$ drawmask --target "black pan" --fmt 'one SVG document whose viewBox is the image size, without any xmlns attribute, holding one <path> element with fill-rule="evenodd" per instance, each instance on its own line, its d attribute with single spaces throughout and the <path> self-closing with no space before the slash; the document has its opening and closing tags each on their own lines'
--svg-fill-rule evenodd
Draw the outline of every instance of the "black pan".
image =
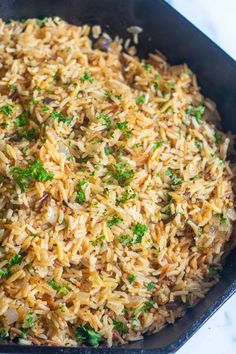
<svg viewBox="0 0 236 354">
<path fill-rule="evenodd" d="M 0 0 L 0 15 L 4 20 L 25 18 L 32 17 L 59 16 L 72 23 L 79 24 L 100 24 L 112 35 L 118 34 L 122 37 L 127 37 L 126 28 L 131 25 L 137 25 L 143 27 L 144 31 L 140 36 L 139 55 L 144 57 L 157 48 L 165 54 L 171 64 L 180 64 L 186 62 L 197 75 L 203 94 L 216 102 L 222 118 L 222 129 L 226 131 L 230 130 L 236 134 L 236 64 L 231 58 L 204 35 L 163 1 L 159 0 L 37 0 Z M 175 353 L 203 324 L 236 290 L 236 249 L 228 256 L 221 276 L 221 280 L 195 308 L 189 310 L 186 315 L 172 326 L 167 327 L 157 334 L 147 337 L 143 340 L 125 345 L 119 348 L 61 348 L 24 346 L 15 344 L 0 344 L 0 353 L 32 353 L 74 354 L 107 353 L 116 354 L 120 353 L 127 354 L 164 354 Z"/>
</svg>

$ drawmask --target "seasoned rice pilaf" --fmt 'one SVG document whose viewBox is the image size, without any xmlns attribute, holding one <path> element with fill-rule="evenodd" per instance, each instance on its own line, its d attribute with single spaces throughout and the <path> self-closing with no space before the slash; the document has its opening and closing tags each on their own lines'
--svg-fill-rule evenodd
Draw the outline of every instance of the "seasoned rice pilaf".
<svg viewBox="0 0 236 354">
<path fill-rule="evenodd" d="M 134 47 L 129 47 L 125 54 L 119 37 L 112 40 L 96 26 L 92 30 L 87 26 L 80 27 L 68 24 L 58 18 L 40 20 L 30 19 L 24 22 L 0 23 L 0 273 L 0 339 L 11 340 L 18 337 L 20 343 L 75 346 L 83 344 L 95 346 L 100 345 L 110 346 L 143 338 L 143 334 L 156 332 L 184 314 L 187 307 L 195 305 L 217 281 L 226 242 L 230 237 L 235 216 L 232 186 L 233 168 L 227 159 L 229 138 L 219 131 L 207 118 L 213 115 L 214 105 L 202 97 L 197 86 L 195 77 L 186 65 L 171 68 L 160 55 L 151 54 L 146 62 L 134 56 Z"/>
</svg>

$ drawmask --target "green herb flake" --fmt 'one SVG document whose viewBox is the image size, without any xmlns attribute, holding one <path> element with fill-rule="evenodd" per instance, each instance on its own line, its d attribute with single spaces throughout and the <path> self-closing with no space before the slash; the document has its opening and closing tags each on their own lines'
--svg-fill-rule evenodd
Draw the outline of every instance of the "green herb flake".
<svg viewBox="0 0 236 354">
<path fill-rule="evenodd" d="M 106 115 L 101 113 L 96 115 L 96 119 L 101 119 L 103 120 L 103 124 L 109 127 L 111 124 L 110 118 Z"/>
<path fill-rule="evenodd" d="M 104 149 L 105 153 L 107 156 L 111 154 L 112 150 L 112 147 L 105 147 Z"/>
<path fill-rule="evenodd" d="M 139 321 L 136 319 L 132 319 L 131 323 L 131 327 L 134 329 L 139 326 Z"/>
<path fill-rule="evenodd" d="M 29 312 L 26 318 L 27 328 L 31 328 L 35 326 L 35 321 L 34 323 L 35 319 L 35 314 L 34 312 L 30 312 L 30 314 Z"/>
<path fill-rule="evenodd" d="M 50 286 L 55 290 L 56 290 L 58 295 L 64 295 L 68 294 L 69 290 L 65 287 L 67 286 L 62 285 L 57 282 L 53 280 L 52 280 L 48 282 L 49 286 Z"/>
<path fill-rule="evenodd" d="M 43 111 L 49 111 L 51 109 L 47 106 L 42 106 L 41 109 Z"/>
<path fill-rule="evenodd" d="M 104 188 L 103 193 L 103 194 L 108 196 L 109 194 L 109 189 L 108 188 Z"/>
<path fill-rule="evenodd" d="M 223 215 L 221 215 L 220 222 L 221 225 L 223 225 L 227 224 L 227 219 L 228 221 L 227 217 L 226 217 Z"/>
<path fill-rule="evenodd" d="M 6 121 L 3 121 L 0 125 L 2 127 L 6 127 L 10 124 Z"/>
<path fill-rule="evenodd" d="M 36 23 L 39 27 L 43 27 L 48 21 L 48 18 L 46 17 L 41 19 L 36 19 Z"/>
<path fill-rule="evenodd" d="M 2 329 L 1 331 L 0 329 L 0 341 L 1 341 L 7 338 L 9 335 L 8 331 L 6 329 Z"/>
<path fill-rule="evenodd" d="M 77 192 L 76 198 L 76 202 L 80 204 L 84 203 L 86 200 L 85 192 L 81 190 Z"/>
<path fill-rule="evenodd" d="M 194 116 L 198 124 L 201 124 L 202 120 L 202 117 L 205 111 L 205 107 L 201 105 L 197 106 L 199 107 L 194 107 L 186 110 L 186 113 L 192 116 Z"/>
<path fill-rule="evenodd" d="M 87 81 L 91 84 L 92 84 L 94 80 L 86 70 L 83 74 L 84 75 L 80 77 L 80 80 L 83 84 L 86 80 Z"/>
<path fill-rule="evenodd" d="M 10 273 L 8 269 L 6 268 L 1 268 L 0 271 L 0 279 L 6 277 L 10 275 Z"/>
<path fill-rule="evenodd" d="M 139 105 L 145 102 L 145 95 L 142 95 L 138 97 L 135 101 L 136 104 Z"/>
<path fill-rule="evenodd" d="M 78 327 L 77 327 L 75 335 L 77 340 L 82 344 L 89 344 L 95 347 L 96 347 L 102 342 L 102 338 L 100 334 L 92 329 L 91 327 L 87 325 L 83 326 L 82 325 Z"/>
<path fill-rule="evenodd" d="M 135 310 L 134 308 L 132 315 L 133 317 L 137 316 L 140 310 L 136 308 Z"/>
<path fill-rule="evenodd" d="M 222 140 L 222 136 L 217 132 L 214 134 L 215 142 L 218 146 L 220 144 Z"/>
<path fill-rule="evenodd" d="M 21 327 L 20 330 L 20 337 L 26 339 L 27 337 L 28 328 L 25 328 Z"/>
<path fill-rule="evenodd" d="M 126 234 L 124 234 L 120 236 L 118 240 L 120 244 L 121 243 L 122 244 L 126 242 L 127 240 L 128 235 Z"/>
<path fill-rule="evenodd" d="M 154 143 L 154 150 L 156 150 L 160 148 L 163 144 L 162 140 L 160 140 L 155 142 Z"/>
<path fill-rule="evenodd" d="M 34 128 L 32 127 L 20 133 L 20 137 L 21 136 L 26 139 L 26 140 L 31 141 L 35 140 L 37 138 L 38 134 L 37 130 Z"/>
<path fill-rule="evenodd" d="M 137 277 L 132 274 L 130 274 L 127 279 L 128 279 L 128 280 L 130 283 L 131 285 L 135 280 L 136 278 Z"/>
<path fill-rule="evenodd" d="M 33 179 L 40 182 L 45 182 L 53 179 L 54 175 L 53 174 L 46 171 L 42 163 L 38 160 L 34 160 L 31 164 L 29 164 L 27 168 L 13 167 L 10 171 L 11 174 L 16 175 L 15 181 L 23 190 L 27 190 L 28 185 L 27 183 L 29 179 Z"/>
<path fill-rule="evenodd" d="M 50 117 L 56 120 L 60 123 L 61 122 L 65 124 L 69 125 L 71 124 L 71 120 L 68 116 L 64 116 L 61 112 L 54 111 L 56 112 L 52 112 L 50 115 Z"/>
<path fill-rule="evenodd" d="M 128 330 L 126 324 L 122 322 L 114 320 L 113 321 L 113 325 L 114 323 L 113 329 L 118 331 L 122 334 L 128 333 L 127 332 Z"/>
<path fill-rule="evenodd" d="M 196 140 L 195 139 L 194 145 L 195 143 L 196 148 L 200 149 L 201 148 L 201 144 L 200 141 Z"/>
<path fill-rule="evenodd" d="M 147 63 L 146 62 L 143 66 L 143 69 L 149 73 L 152 73 L 152 65 Z"/>
<path fill-rule="evenodd" d="M 122 122 L 117 123 L 117 128 L 121 131 L 125 131 L 129 130 L 128 126 L 128 122 L 126 121 Z"/>
<path fill-rule="evenodd" d="M 148 282 L 150 283 L 146 284 L 146 286 L 145 286 L 148 291 L 150 291 L 154 289 L 155 288 L 155 284 L 152 282 Z"/>
<path fill-rule="evenodd" d="M 17 118 L 15 122 L 16 126 L 16 127 L 20 127 L 24 126 L 28 124 L 28 114 L 25 112 L 23 113 L 19 116 Z"/>
<path fill-rule="evenodd" d="M 178 185 L 182 182 L 182 178 L 181 178 L 174 176 L 172 178 L 172 184 L 176 186 L 177 185 Z"/>
<path fill-rule="evenodd" d="M 16 85 L 17 84 L 13 83 L 9 85 L 11 90 L 14 91 L 16 89 Z"/>
<path fill-rule="evenodd" d="M 165 175 L 169 177 L 171 177 L 173 173 L 171 168 L 169 166 L 166 170 Z"/>
<path fill-rule="evenodd" d="M 212 267 L 208 267 L 208 271 L 210 275 L 214 276 L 218 276 L 219 272 L 219 268 Z"/>
<path fill-rule="evenodd" d="M 11 268 L 13 266 L 21 263 L 23 259 L 23 256 L 21 254 L 17 254 L 14 256 L 9 260 L 7 266 L 8 264 L 8 268 Z"/>
<path fill-rule="evenodd" d="M 154 305 L 154 301 L 150 301 L 146 302 L 141 308 L 141 311 L 145 313 L 148 313 Z"/>
<path fill-rule="evenodd" d="M 157 92 L 159 85 L 156 81 L 153 83 L 153 87 L 155 91 L 156 90 Z"/>
<path fill-rule="evenodd" d="M 136 194 L 132 191 L 126 190 L 122 195 L 120 199 L 118 199 L 118 202 L 123 204 L 127 201 L 135 198 L 136 196 Z"/>
<path fill-rule="evenodd" d="M 140 223 L 136 223 L 138 224 L 134 225 L 133 230 L 134 235 L 131 240 L 131 244 L 134 244 L 141 243 L 143 237 L 146 232 L 148 232 L 148 227 L 145 225 Z"/>
<path fill-rule="evenodd" d="M 114 225 L 116 225 L 121 222 L 123 221 L 123 219 L 116 215 L 115 215 L 107 222 L 107 226 L 110 227 Z"/>
<path fill-rule="evenodd" d="M 134 176 L 134 171 L 130 169 L 126 169 L 126 164 L 122 163 L 117 163 L 112 166 L 112 172 L 111 170 L 112 175 L 118 182 L 122 187 L 128 186 Z"/>
<path fill-rule="evenodd" d="M 0 113 L 1 113 L 7 116 L 11 116 L 13 113 L 13 109 L 15 106 L 15 104 L 10 104 L 8 103 L 6 104 L 0 108 Z"/>
<path fill-rule="evenodd" d="M 104 98 L 109 99 L 111 99 L 112 95 L 112 91 L 110 90 L 106 90 L 104 93 Z"/>
<path fill-rule="evenodd" d="M 92 241 L 92 244 L 95 248 L 99 243 L 101 248 L 104 247 L 104 243 L 103 240 L 105 240 L 105 236 L 103 235 L 99 237 L 94 241 Z"/>
</svg>

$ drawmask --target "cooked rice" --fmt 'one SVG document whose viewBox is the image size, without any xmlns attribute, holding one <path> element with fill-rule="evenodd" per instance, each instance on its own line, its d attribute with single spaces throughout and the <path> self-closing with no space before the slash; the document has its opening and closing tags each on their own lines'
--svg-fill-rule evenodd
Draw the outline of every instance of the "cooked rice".
<svg viewBox="0 0 236 354">
<path fill-rule="evenodd" d="M 97 26 L 92 30 L 87 26 L 77 27 L 55 18 L 42 21 L 31 19 L 24 22 L 0 23 L 0 73 L 0 139 L 1 208 L 0 235 L 0 337 L 9 339 L 18 338 L 24 343 L 75 346 L 82 344 L 108 345 L 141 339 L 143 334 L 156 332 L 184 314 L 186 308 L 197 303 L 217 281 L 225 244 L 229 240 L 235 215 L 232 187 L 233 168 L 227 159 L 228 137 L 218 131 L 212 123 L 206 120 L 207 115 L 212 116 L 215 107 L 208 103 L 203 116 L 204 99 L 198 89 L 195 77 L 186 65 L 171 68 L 161 56 L 154 54 L 145 62 L 122 52 L 121 42 L 117 37 L 112 43 Z M 96 37 L 103 35 L 101 50 L 95 48 L 89 36 L 91 32 Z"/>
</svg>

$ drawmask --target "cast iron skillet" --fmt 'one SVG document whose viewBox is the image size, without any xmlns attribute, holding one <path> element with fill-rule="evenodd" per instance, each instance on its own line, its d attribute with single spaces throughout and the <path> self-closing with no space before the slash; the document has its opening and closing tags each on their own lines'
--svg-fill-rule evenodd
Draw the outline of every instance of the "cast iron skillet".
<svg viewBox="0 0 236 354">
<path fill-rule="evenodd" d="M 139 56 L 145 56 L 157 48 L 165 54 L 171 64 L 180 64 L 186 62 L 197 75 L 203 94 L 216 102 L 222 118 L 222 127 L 225 131 L 230 130 L 236 134 L 236 65 L 232 59 L 173 9 L 161 0 L 41 0 L 37 1 L 29 0 L 0 0 L 0 16 L 5 20 L 33 17 L 58 16 L 72 23 L 79 24 L 100 24 L 112 35 L 118 34 L 122 37 L 127 37 L 126 28 L 131 25 L 137 25 L 143 27 L 145 31 L 140 35 Z M 172 326 L 168 326 L 157 334 L 147 337 L 142 341 L 127 344 L 119 348 L 62 348 L 23 346 L 11 344 L 0 344 L 0 353 L 29 353 L 78 354 L 103 353 L 164 354 L 175 353 L 236 290 L 236 249 L 227 257 L 220 281 L 197 306 L 189 310 L 186 315 Z"/>
</svg>

